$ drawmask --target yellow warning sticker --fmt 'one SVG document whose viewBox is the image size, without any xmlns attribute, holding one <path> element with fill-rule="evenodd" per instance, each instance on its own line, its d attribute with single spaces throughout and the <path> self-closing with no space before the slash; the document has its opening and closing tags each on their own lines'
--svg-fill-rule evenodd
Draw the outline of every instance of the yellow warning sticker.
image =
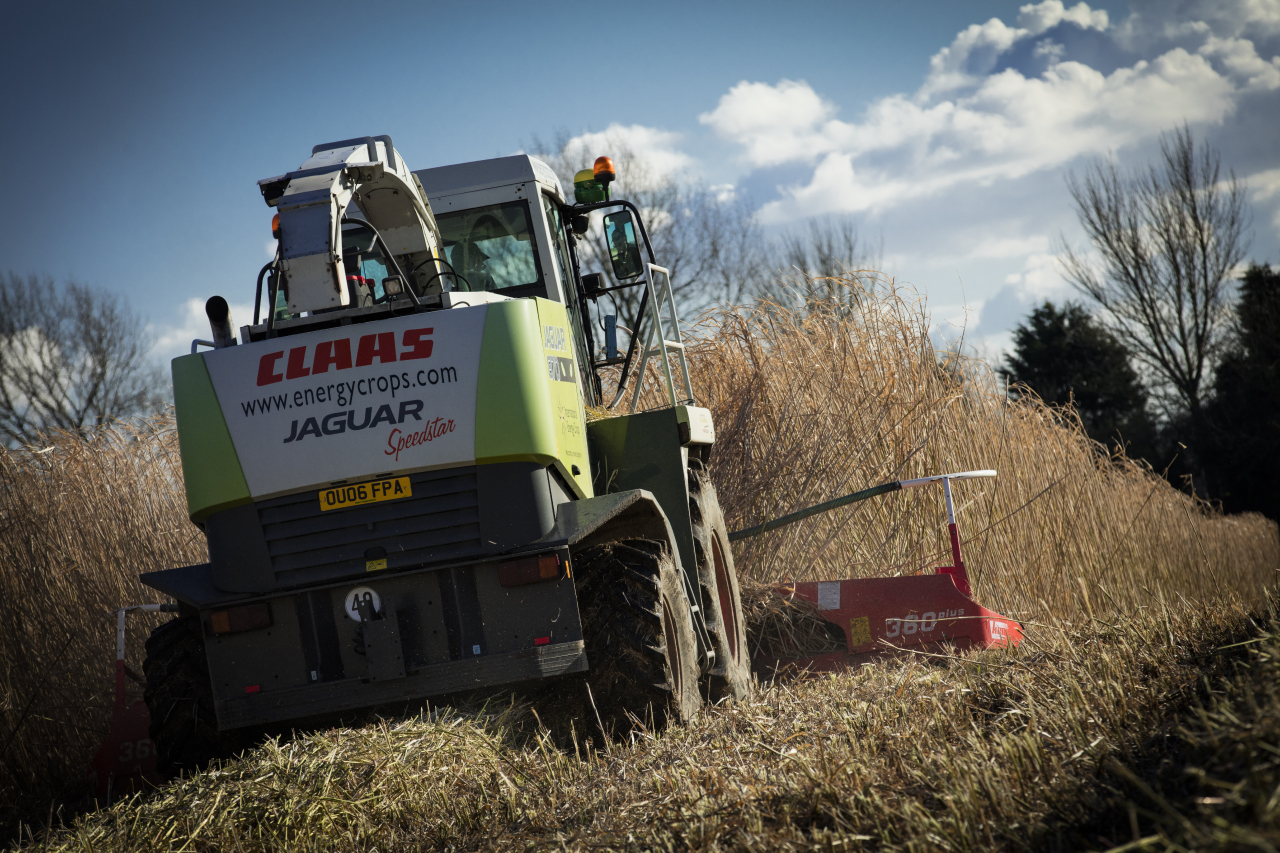
<svg viewBox="0 0 1280 853">
<path fill-rule="evenodd" d="M 366 571 L 372 571 L 383 570 L 387 568 L 387 561 L 384 557 L 383 559 L 370 560 L 366 562 Z"/>
<path fill-rule="evenodd" d="M 852 649 L 872 642 L 869 627 L 869 618 L 864 616 L 851 618 L 850 623 L 850 644 Z"/>
</svg>

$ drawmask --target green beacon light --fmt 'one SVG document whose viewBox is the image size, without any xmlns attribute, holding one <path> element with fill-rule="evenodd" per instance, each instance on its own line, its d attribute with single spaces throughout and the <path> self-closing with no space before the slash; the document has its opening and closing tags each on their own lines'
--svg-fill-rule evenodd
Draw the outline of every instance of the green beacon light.
<svg viewBox="0 0 1280 853">
<path fill-rule="evenodd" d="M 577 204 L 591 204 L 609 200 L 609 184 L 617 178 L 612 161 L 609 157 L 602 156 L 596 159 L 593 168 L 580 170 L 574 175 L 574 196 Z"/>
<path fill-rule="evenodd" d="M 596 180 L 592 169 L 582 169 L 574 175 L 574 197 L 577 204 L 590 204 L 604 201 L 606 197 L 604 187 Z"/>
</svg>

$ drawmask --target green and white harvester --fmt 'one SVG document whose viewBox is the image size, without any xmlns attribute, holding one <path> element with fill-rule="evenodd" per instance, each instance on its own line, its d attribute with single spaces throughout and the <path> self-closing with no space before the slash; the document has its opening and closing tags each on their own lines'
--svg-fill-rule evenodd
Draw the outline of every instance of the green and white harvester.
<svg viewBox="0 0 1280 853">
<path fill-rule="evenodd" d="M 352 718 L 371 708 L 401 708 L 471 691 L 532 686 L 566 696 L 590 696 L 591 724 L 621 733 L 634 717 L 659 723 L 689 719 L 704 701 L 749 695 L 752 685 L 740 598 L 728 536 L 707 467 L 715 433 L 709 412 L 695 403 L 667 270 L 657 264 L 638 208 L 608 195 L 614 167 L 606 157 L 576 177 L 572 202 L 549 166 L 523 155 L 410 172 L 387 135 L 319 145 L 296 171 L 259 182 L 266 203 L 277 211 L 278 254 L 259 274 L 254 322 L 234 331 L 225 299 L 208 300 L 212 336 L 172 363 L 174 396 L 189 516 L 206 534 L 210 562 L 144 574 L 142 581 L 177 602 L 177 613 L 147 639 L 145 699 L 159 770 L 172 773 L 230 753 L 261 732 Z M 615 321 L 596 300 L 617 288 L 641 288 L 646 331 L 618 353 Z M 614 277 L 582 273 L 575 243 L 592 227 L 604 227 Z M 641 411 L 641 378 L 656 377 L 663 405 Z"/>
</svg>

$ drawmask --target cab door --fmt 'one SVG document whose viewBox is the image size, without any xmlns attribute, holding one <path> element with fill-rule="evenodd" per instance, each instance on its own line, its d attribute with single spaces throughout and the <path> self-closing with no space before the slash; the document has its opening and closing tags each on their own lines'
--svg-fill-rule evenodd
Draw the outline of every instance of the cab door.
<svg viewBox="0 0 1280 853">
<path fill-rule="evenodd" d="M 573 271 L 564 224 L 558 206 L 550 196 L 544 193 L 541 197 L 544 216 L 546 221 L 551 244 L 550 248 L 564 301 L 572 334 L 577 369 L 579 390 L 583 401 L 586 405 L 596 406 L 600 404 L 598 397 L 592 360 L 594 355 L 592 341 L 584 326 L 584 318 L 589 316 L 581 300 L 577 281 Z"/>
</svg>

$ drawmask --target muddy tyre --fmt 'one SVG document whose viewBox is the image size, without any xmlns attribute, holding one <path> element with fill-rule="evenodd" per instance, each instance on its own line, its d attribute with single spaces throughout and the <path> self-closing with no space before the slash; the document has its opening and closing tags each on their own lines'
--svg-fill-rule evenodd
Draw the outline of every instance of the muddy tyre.
<svg viewBox="0 0 1280 853">
<path fill-rule="evenodd" d="M 240 732 L 220 732 L 217 726 L 212 690 L 198 617 L 185 613 L 157 627 L 146 640 L 147 656 L 144 663 L 146 682 L 144 696 L 150 715 L 150 735 L 156 749 L 158 771 L 167 776 L 201 770 L 213 759 L 233 756 L 247 745 L 246 735 Z"/>
<path fill-rule="evenodd" d="M 753 683 L 739 586 L 726 526 L 714 486 L 705 467 L 699 462 L 690 466 L 688 477 L 690 512 L 699 583 L 700 603 L 715 654 L 715 666 L 703 676 L 703 687 L 709 699 L 714 702 L 725 698 L 744 699 L 752 695 Z"/>
<path fill-rule="evenodd" d="M 701 706 L 697 646 L 688 604 L 680 577 L 668 550 L 656 540 L 628 540 L 586 548 L 574 556 L 574 571 L 589 668 L 587 682 L 595 709 L 587 708 L 590 724 L 598 711 L 600 722 L 610 737 L 618 737 L 633 728 L 632 717 L 657 728 L 691 720 Z"/>
</svg>

